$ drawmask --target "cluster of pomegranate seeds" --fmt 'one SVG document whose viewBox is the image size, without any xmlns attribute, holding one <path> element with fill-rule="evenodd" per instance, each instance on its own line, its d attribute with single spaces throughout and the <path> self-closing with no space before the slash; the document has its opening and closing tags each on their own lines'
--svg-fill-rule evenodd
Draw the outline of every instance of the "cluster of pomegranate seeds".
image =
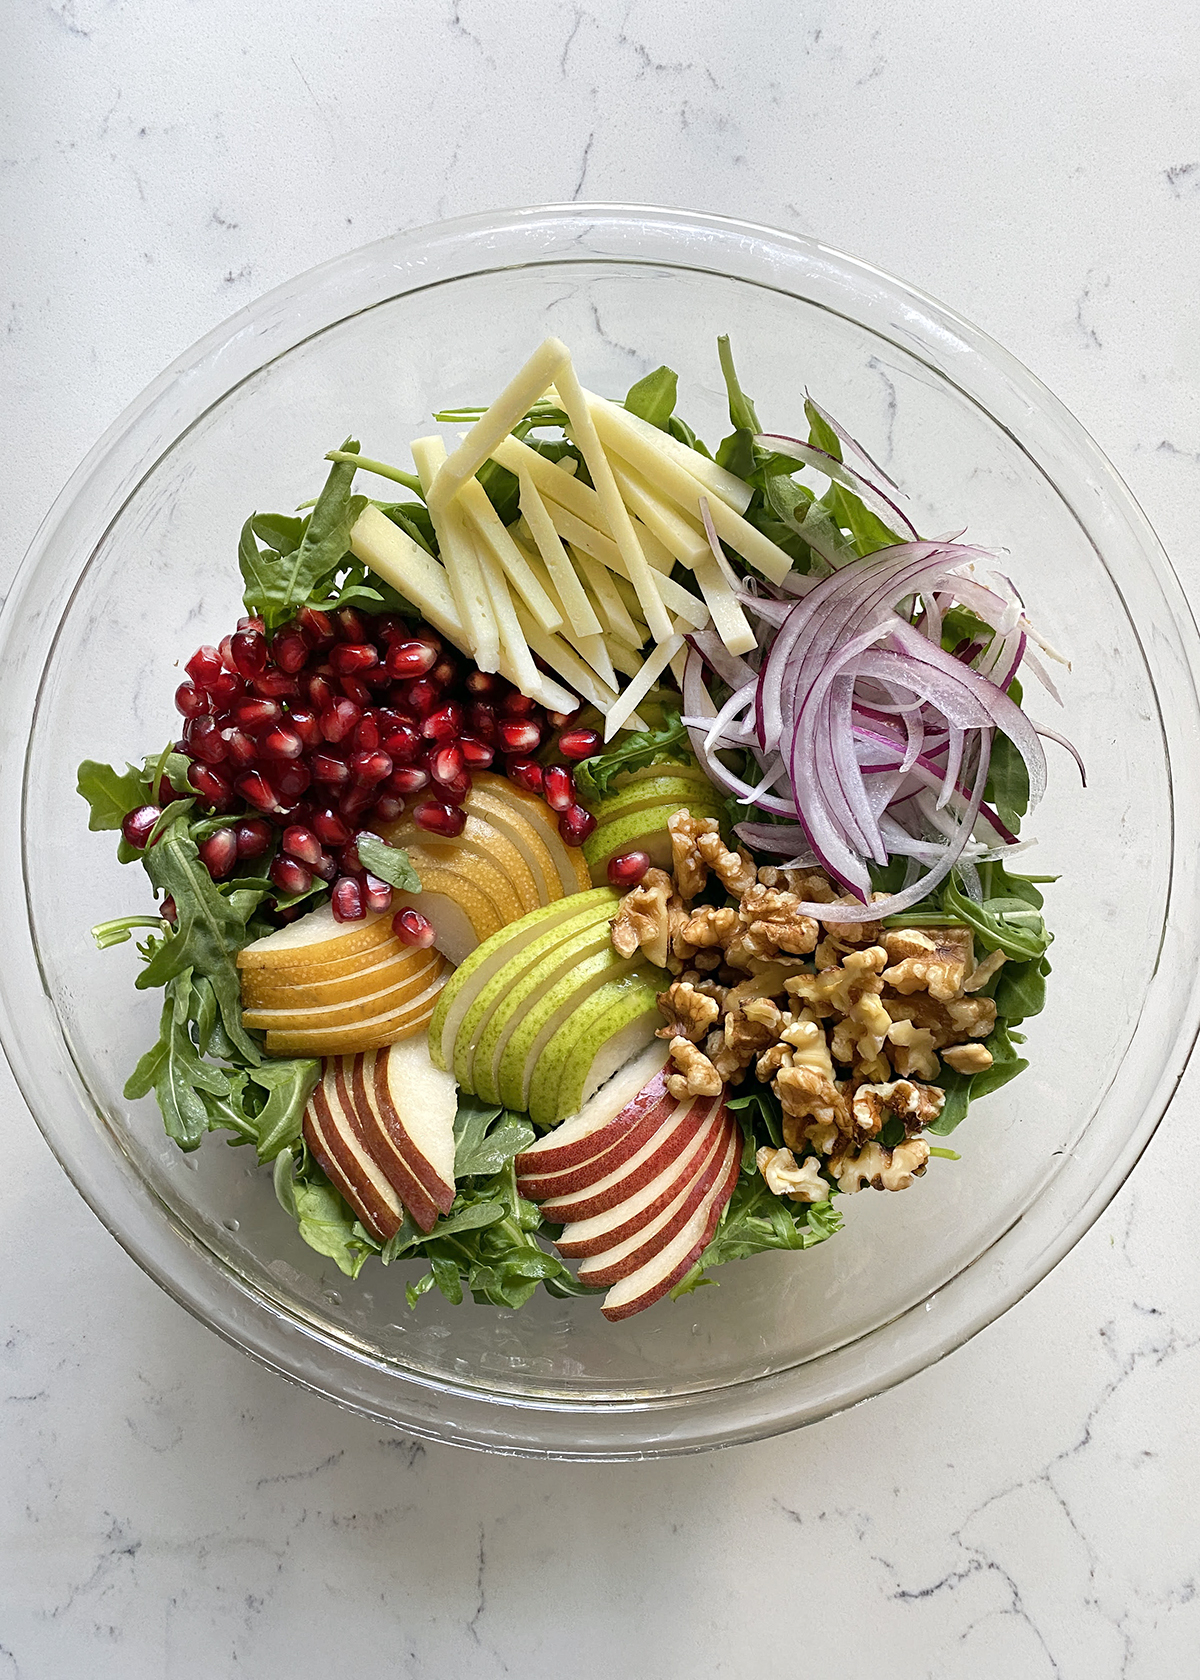
<svg viewBox="0 0 1200 1680">
<path fill-rule="evenodd" d="M 281 830 L 268 873 L 282 895 L 307 892 L 318 878 L 331 884 L 334 915 L 343 922 L 390 908 L 391 888 L 365 871 L 354 844 L 357 834 L 409 812 L 416 826 L 437 837 L 455 837 L 466 827 L 465 804 L 475 771 L 493 768 L 550 804 L 565 842 L 581 846 L 596 821 L 579 803 L 570 766 L 600 749 L 599 734 L 570 726 L 570 714 L 549 713 L 502 678 L 470 667 L 431 630 L 393 615 L 370 616 L 349 608 L 332 615 L 309 607 L 268 639 L 261 618 L 245 617 L 219 647 L 201 646 L 188 662 L 174 701 L 185 722 L 178 749 L 191 760 L 187 777 L 199 800 L 218 816 L 246 806 L 255 814 L 215 832 L 200 845 L 202 859 L 215 880 L 227 878 L 240 861 L 266 855 Z M 129 843 L 144 846 L 160 810 L 148 807 L 127 817 Z M 562 763 L 544 769 L 537 757 L 557 730 Z M 432 932 L 420 916 L 397 936 L 417 946 Z"/>
</svg>

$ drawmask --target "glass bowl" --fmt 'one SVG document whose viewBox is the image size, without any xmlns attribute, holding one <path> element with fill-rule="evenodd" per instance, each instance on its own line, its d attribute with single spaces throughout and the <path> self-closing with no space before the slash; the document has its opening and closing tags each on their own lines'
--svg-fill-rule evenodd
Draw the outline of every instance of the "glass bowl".
<svg viewBox="0 0 1200 1680">
<path fill-rule="evenodd" d="M 476 217 L 385 240 L 315 269 L 239 313 L 163 374 L 90 453 L 47 518 L 4 609 L 0 638 L 0 815 L 10 867 L 19 857 L 27 916 L 15 915 L 0 977 L 5 1048 L 37 1122 L 81 1194 L 131 1255 L 184 1307 L 272 1368 L 348 1407 L 417 1434 L 500 1451 L 596 1459 L 653 1456 L 770 1436 L 858 1402 L 936 1361 L 1032 1289 L 1098 1215 L 1136 1162 L 1180 1078 L 1197 1029 L 1196 626 L 1152 531 L 1096 445 L 1029 373 L 977 330 L 906 285 L 810 241 L 710 215 L 590 205 Z M 115 865 L 111 835 L 88 835 L 73 776 L 79 759 L 121 760 L 155 748 L 171 731 L 178 660 L 231 627 L 239 610 L 236 537 L 249 509 L 288 509 L 316 491 L 324 452 L 352 433 L 370 454 L 398 459 L 435 409 L 489 399 L 548 331 L 570 343 L 588 384 L 614 394 L 663 361 L 681 371 L 680 411 L 711 441 L 727 429 L 714 339 L 730 332 L 743 381 L 769 426 L 799 425 L 806 386 L 913 492 L 928 532 L 958 531 L 1002 548 L 1039 627 L 1074 659 L 1059 709 L 1034 689 L 1032 715 L 1072 737 L 1089 765 L 1088 790 L 1056 747 L 1050 793 L 1035 818 L 1037 874 L 1062 874 L 1048 894 L 1054 968 L 1047 1011 L 1029 1026 L 1029 1072 L 976 1107 L 953 1139 L 962 1161 L 938 1161 L 908 1193 L 847 1197 L 845 1232 L 806 1255 L 769 1254 L 719 1270 L 720 1284 L 611 1327 L 593 1302 L 537 1298 L 519 1313 L 403 1296 L 412 1266 L 368 1267 L 353 1284 L 302 1244 L 274 1200 L 269 1174 L 216 1136 L 189 1157 L 168 1143 L 152 1101 L 125 1102 L 123 1080 L 157 1030 L 158 996 L 134 992 L 135 948 L 96 951 L 89 925 L 145 906 L 144 877 Z"/>
</svg>

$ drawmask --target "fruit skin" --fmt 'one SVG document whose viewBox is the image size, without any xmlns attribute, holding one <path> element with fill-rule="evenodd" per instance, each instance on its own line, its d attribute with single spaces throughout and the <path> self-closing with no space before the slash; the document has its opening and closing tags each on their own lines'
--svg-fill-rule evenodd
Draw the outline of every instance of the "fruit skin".
<svg viewBox="0 0 1200 1680">
<path fill-rule="evenodd" d="M 569 894 L 587 889 L 592 883 L 586 862 L 578 849 L 566 846 L 558 832 L 557 821 L 554 815 L 540 798 L 519 788 L 505 778 L 491 773 L 479 773 L 474 778 L 475 786 L 509 802 L 524 814 L 546 846 L 558 869 L 564 893 Z"/>
<path fill-rule="evenodd" d="M 443 964 L 426 989 L 401 1008 L 352 1027 L 320 1030 L 267 1030 L 266 1049 L 270 1055 L 295 1054 L 326 1056 L 356 1053 L 363 1050 L 374 1049 L 421 1032 L 428 1024 L 436 999 L 448 972 Z"/>
<path fill-rule="evenodd" d="M 411 1169 L 409 1161 L 386 1125 L 373 1100 L 374 1064 L 376 1057 L 383 1052 L 370 1051 L 336 1058 L 330 1062 L 326 1079 L 333 1078 L 339 1100 L 344 1111 L 353 1115 L 364 1145 L 416 1224 L 424 1231 L 430 1230 L 436 1221 L 438 1210 Z"/>
<path fill-rule="evenodd" d="M 736 1128 L 727 1122 L 717 1128 L 709 1149 L 693 1178 L 684 1185 L 675 1199 L 646 1226 L 634 1232 L 623 1242 L 583 1261 L 580 1267 L 580 1279 L 596 1287 L 607 1287 L 632 1276 L 667 1250 L 671 1242 L 683 1230 L 711 1192 L 719 1186 Z"/>
<path fill-rule="evenodd" d="M 532 1003 L 518 996 L 513 1007 L 522 1013 L 505 1043 L 497 1064 L 495 1084 L 491 1082 L 489 1069 L 480 1067 L 478 1055 L 471 1069 L 474 1093 L 518 1112 L 529 1109 L 533 1080 L 540 1075 L 539 1088 L 556 1083 L 561 1075 L 561 1056 L 552 1062 L 543 1059 L 546 1046 L 568 1020 L 578 1026 L 583 1012 L 596 991 L 632 973 L 637 959 L 623 959 L 616 953 L 602 928 L 600 940 L 592 955 L 580 961 Z M 543 1123 L 561 1116 L 547 1114 Z"/>
<path fill-rule="evenodd" d="M 356 1130 L 353 1116 L 342 1109 L 335 1087 L 325 1078 L 314 1088 L 302 1122 L 303 1138 L 325 1174 L 345 1198 L 369 1231 L 379 1241 L 386 1241 L 400 1229 L 405 1209 L 388 1181 L 379 1170 Z"/>
<path fill-rule="evenodd" d="M 325 905 L 304 915 L 285 927 L 245 947 L 238 953 L 237 966 L 242 969 L 277 965 L 282 966 L 301 960 L 311 962 L 348 956 L 383 942 L 391 934 L 390 919 L 385 915 L 377 915 L 349 924 L 339 924 L 329 906 Z"/>
<path fill-rule="evenodd" d="M 732 1128 L 727 1152 L 717 1181 L 680 1232 L 661 1250 L 636 1271 L 621 1279 L 610 1291 L 600 1309 L 609 1322 L 616 1322 L 648 1307 L 664 1297 L 700 1257 L 713 1235 L 736 1184 L 740 1168 L 742 1134 L 736 1123 Z"/>
<path fill-rule="evenodd" d="M 540 908 L 509 927 L 498 930 L 465 959 L 448 982 L 430 1024 L 430 1053 L 435 1065 L 446 1071 L 451 1066 L 455 1033 L 459 1022 L 482 986 L 486 984 L 496 968 L 518 953 L 596 905 L 605 905 L 610 917 L 614 914 L 620 897 L 610 889 L 596 889 L 577 893 Z"/>
<path fill-rule="evenodd" d="M 394 1013 L 404 1007 L 423 992 L 437 971 L 434 965 L 416 965 L 385 976 L 378 990 L 352 999 L 300 1007 L 288 1003 L 277 1007 L 243 1009 L 243 1023 L 248 1029 L 270 1031 L 336 1031 L 359 1026 L 384 1014 Z"/>
<path fill-rule="evenodd" d="M 398 940 L 388 940 L 365 955 L 379 958 L 368 966 L 361 966 L 346 973 L 323 974 L 315 965 L 311 971 L 312 978 L 290 979 L 292 970 L 242 971 L 242 993 L 244 1006 L 252 1009 L 307 1008 L 351 1002 L 383 989 L 385 984 L 399 984 L 411 974 L 420 973 L 426 964 L 436 966 L 436 956 L 430 962 L 428 950 L 410 948 Z M 337 969 L 341 966 L 335 963 L 326 966 Z"/>
<path fill-rule="evenodd" d="M 667 986 L 663 971 L 644 963 L 604 982 L 558 1026 L 547 1042 L 540 1046 L 531 1067 L 527 1069 L 523 1090 L 529 1114 L 536 1125 L 551 1125 L 579 1109 L 589 1070 L 612 1038 L 630 1028 L 648 1044 L 662 1018 L 657 1013 L 656 997 Z"/>
<path fill-rule="evenodd" d="M 473 787 L 465 803 L 468 814 L 488 824 L 494 831 L 504 834 L 520 851 L 534 879 L 538 904 L 547 904 L 564 896 L 564 889 L 557 865 L 540 834 L 534 827 L 517 801 L 498 797 L 491 788 L 481 786 L 481 777 L 476 773 Z"/>
<path fill-rule="evenodd" d="M 572 1116 L 515 1157 L 514 1166 L 519 1181 L 524 1176 L 557 1172 L 579 1164 L 608 1147 L 659 1096 L 656 1082 L 661 1074 L 668 1051 L 665 1041 L 658 1041 L 617 1072 L 578 1114 Z"/>
<path fill-rule="evenodd" d="M 456 1192 L 454 1171 L 455 1151 L 454 1124 L 457 1112 L 457 1090 L 452 1077 L 433 1067 L 426 1039 L 415 1037 L 376 1053 L 370 1068 L 364 1059 L 364 1078 L 368 1083 L 371 1101 L 427 1195 L 440 1213 L 449 1214 Z"/>
<path fill-rule="evenodd" d="M 466 819 L 463 833 L 456 840 L 440 841 L 405 822 L 381 826 L 380 833 L 390 844 L 410 850 L 417 847 L 448 866 L 469 874 L 475 871 L 475 858 L 492 882 L 499 875 L 499 896 L 480 880 L 480 884 L 502 913 L 508 904 L 515 902 L 515 912 L 505 919 L 515 920 L 546 902 L 522 852 L 509 838 L 471 810 L 469 798 L 465 810 Z"/>
<path fill-rule="evenodd" d="M 554 1170 L 532 1169 L 518 1172 L 518 1187 L 530 1200 L 568 1202 L 615 1176 L 623 1181 L 626 1167 L 657 1138 L 665 1139 L 673 1133 L 679 1105 L 666 1089 L 661 1072 L 642 1093 L 642 1106 L 628 1105 L 626 1112 L 609 1130 L 615 1134 L 600 1143 L 593 1154 L 574 1164 Z M 554 1220 L 559 1223 L 576 1214 L 572 1211 Z M 659 1169 L 655 1167 L 643 1176 L 648 1179 Z M 617 1200 L 627 1191 L 623 1188 L 616 1191 Z"/>
</svg>

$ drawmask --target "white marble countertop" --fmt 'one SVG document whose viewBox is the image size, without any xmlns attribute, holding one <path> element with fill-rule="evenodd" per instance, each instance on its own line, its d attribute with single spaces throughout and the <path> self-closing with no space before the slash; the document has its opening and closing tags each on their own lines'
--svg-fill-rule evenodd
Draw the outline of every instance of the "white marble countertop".
<svg viewBox="0 0 1200 1680">
<path fill-rule="evenodd" d="M 1132 1180 L 1090 1234 L 1030 1298 L 936 1369 L 856 1411 L 776 1442 L 688 1460 L 604 1469 L 489 1459 L 398 1438 L 285 1385 L 193 1322 L 147 1280 L 85 1209 L 53 1161 L 4 1071 L 0 1338 L 0 1680 L 201 1680 L 378 1671 L 423 1680 L 503 1674 L 654 1677 L 836 1674 L 848 1680 L 1183 1680 L 1200 1672 L 1200 1241 L 1194 1173 L 1178 1166 L 1195 1122 L 1200 1075 L 1190 1076 Z M 162 366 L 237 306 L 319 260 L 391 231 L 470 210 L 555 199 L 634 199 L 728 212 L 816 235 L 921 285 L 984 326 L 1033 368 L 1086 423 L 1141 499 L 1187 585 L 1200 600 L 1200 348 L 1195 300 L 1200 211 L 1200 11 L 1168 0 L 1140 23 L 1106 0 L 1001 5 L 755 0 L 742 5 L 470 0 L 331 8 L 305 0 L 159 5 L 143 0 L 10 0 L 0 89 L 2 458 L 7 462 L 2 588 L 56 491 L 94 438 Z"/>
</svg>

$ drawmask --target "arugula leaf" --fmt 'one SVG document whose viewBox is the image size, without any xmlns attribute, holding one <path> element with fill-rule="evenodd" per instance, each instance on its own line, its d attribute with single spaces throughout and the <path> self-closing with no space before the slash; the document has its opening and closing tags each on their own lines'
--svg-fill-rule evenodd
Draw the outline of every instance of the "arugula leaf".
<svg viewBox="0 0 1200 1680">
<path fill-rule="evenodd" d="M 455 1172 L 456 1179 L 481 1175 L 495 1175 L 513 1158 L 532 1143 L 536 1134 L 526 1119 L 496 1105 L 482 1104 L 475 1098 L 461 1092 L 454 1130 L 456 1139 Z"/>
<path fill-rule="evenodd" d="M 189 834 L 185 818 L 179 818 L 144 855 L 144 865 L 155 887 L 174 898 L 177 916 L 176 929 L 159 942 L 134 984 L 140 989 L 163 986 L 188 968 L 211 981 L 226 1036 L 246 1062 L 256 1066 L 262 1057 L 259 1048 L 242 1027 L 240 982 L 235 960 L 237 951 L 247 942 L 245 919 L 262 894 L 241 893 L 242 905 L 219 890 L 199 860 L 198 849 Z"/>
<path fill-rule="evenodd" d="M 768 1085 L 748 1088 L 727 1103 L 729 1110 L 739 1116 L 744 1131 L 750 1132 L 749 1142 L 754 1143 L 759 1136 L 777 1148 L 783 1147 L 782 1122 L 782 1107 L 772 1087 Z"/>
<path fill-rule="evenodd" d="M 421 892 L 421 881 L 404 849 L 392 846 L 373 834 L 365 832 L 355 838 L 360 861 L 369 872 L 396 889 L 416 893 Z"/>
<path fill-rule="evenodd" d="M 677 374 L 667 366 L 660 366 L 631 386 L 625 397 L 624 408 L 661 430 L 667 431 L 677 397 Z"/>
<path fill-rule="evenodd" d="M 771 1249 L 806 1250 L 829 1238 L 842 1228 L 842 1220 L 832 1200 L 809 1204 L 797 1203 L 775 1196 L 759 1173 L 741 1175 L 715 1235 L 694 1266 L 670 1292 L 674 1300 L 714 1280 L 705 1275 L 715 1266 Z"/>
<path fill-rule="evenodd" d="M 717 463 L 743 479 L 749 479 L 757 467 L 760 454 L 753 442 L 754 435 L 761 430 L 753 403 L 741 388 L 734 365 L 728 336 L 722 335 L 717 339 L 719 359 L 727 391 L 730 419 L 734 430 L 719 446 L 716 455 Z"/>
<path fill-rule="evenodd" d="M 695 765 L 687 730 L 681 723 L 678 709 L 664 709 L 663 727 L 624 735 L 619 744 L 608 751 L 581 762 L 575 768 L 576 785 L 585 799 L 599 800 L 609 793 L 616 778 L 622 774 L 664 763 Z"/>
<path fill-rule="evenodd" d="M 254 516 L 244 525 L 239 545 L 239 564 L 245 585 L 244 600 L 248 612 L 261 614 L 268 632 L 290 619 L 336 572 L 350 549 L 350 533 L 368 498 L 350 494 L 357 463 L 339 459 L 332 464 L 325 486 L 317 499 L 296 547 L 285 554 L 272 548 L 259 551 L 256 524 L 282 541 L 284 528 L 278 516 Z M 358 443 L 348 439 L 341 453 L 357 455 Z"/>
<path fill-rule="evenodd" d="M 998 1015 L 1013 1024 L 1040 1013 L 1045 1003 L 1045 980 L 1051 969 L 1047 958 L 1020 963 L 1007 963 L 999 974 L 993 995 Z"/>
<path fill-rule="evenodd" d="M 119 829 L 126 815 L 147 802 L 145 781 L 142 773 L 130 764 L 123 774 L 109 765 L 85 759 L 79 766 L 77 774 L 77 792 L 88 802 L 90 809 L 88 829 L 95 832 Z"/>
<path fill-rule="evenodd" d="M 1052 939 L 1038 908 L 1024 896 L 1011 895 L 987 897 L 981 905 L 967 898 L 960 890 L 952 875 L 944 884 L 941 899 L 943 911 L 972 929 L 986 950 L 1003 950 L 1008 957 L 1021 961 L 1042 957 Z"/>
<path fill-rule="evenodd" d="M 266 1058 L 246 1076 L 245 1085 L 266 1093 L 266 1102 L 254 1117 L 256 1147 L 259 1160 L 265 1163 L 274 1160 L 282 1150 L 292 1147 L 300 1139 L 303 1114 L 309 1098 L 321 1075 L 321 1062 L 317 1058 Z M 246 1113 L 243 1087 L 242 1112 Z"/>
<path fill-rule="evenodd" d="M 983 796 L 996 810 L 1002 822 L 1014 833 L 1018 833 L 1021 818 L 1028 812 L 1030 793 L 1028 772 L 1023 758 L 1008 736 L 997 730 L 993 740 L 987 782 Z"/>
<path fill-rule="evenodd" d="M 992 1067 L 973 1075 L 964 1075 L 944 1066 L 937 1082 L 946 1090 L 946 1100 L 940 1115 L 926 1130 L 937 1135 L 946 1136 L 953 1132 L 965 1116 L 970 1102 L 993 1092 L 1027 1069 L 1029 1062 L 1019 1055 L 1009 1035 L 1007 1024 L 999 1019 L 996 1026 L 985 1042 L 993 1057 Z"/>
<path fill-rule="evenodd" d="M 367 1232 L 338 1193 L 315 1165 L 311 1164 L 302 1175 L 297 1174 L 295 1154 L 285 1149 L 276 1159 L 275 1190 L 281 1206 L 297 1220 L 300 1236 L 311 1249 L 335 1262 L 345 1275 L 356 1279 L 368 1256 L 379 1252 L 380 1246 Z"/>
</svg>

